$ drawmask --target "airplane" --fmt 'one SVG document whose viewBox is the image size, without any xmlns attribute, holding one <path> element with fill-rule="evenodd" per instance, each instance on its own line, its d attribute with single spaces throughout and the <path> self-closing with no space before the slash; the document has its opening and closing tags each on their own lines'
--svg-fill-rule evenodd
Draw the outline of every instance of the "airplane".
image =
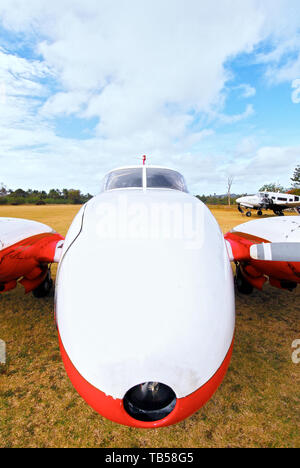
<svg viewBox="0 0 300 468">
<path fill-rule="evenodd" d="M 263 210 L 272 210 L 276 216 L 284 216 L 284 210 L 287 209 L 294 208 L 296 212 L 300 215 L 300 196 L 294 195 L 288 193 L 268 192 L 260 192 L 255 195 L 249 195 L 238 198 L 236 202 L 238 205 L 238 210 L 243 214 L 244 212 L 242 207 L 247 209 L 246 216 L 250 218 L 252 215 L 251 209 L 257 210 L 257 216 L 263 216 Z"/>
<path fill-rule="evenodd" d="M 174 169 L 143 165 L 115 169 L 105 176 L 100 194 L 83 205 L 73 221 L 65 239 L 44 224 L 20 219 L 0 218 L 0 284 L 2 293 L 10 290 L 20 282 L 27 293 L 31 291 L 39 297 L 49 294 L 51 283 L 49 264 L 58 263 L 54 303 L 59 345 L 66 372 L 76 390 L 93 409 L 103 416 L 119 424 L 141 428 L 160 428 L 180 422 L 200 409 L 214 394 L 226 374 L 233 350 L 235 327 L 235 305 L 234 282 L 231 261 L 237 264 L 236 281 L 240 290 L 249 294 L 251 287 L 261 288 L 267 277 L 273 286 L 290 289 L 300 282 L 300 222 L 298 217 L 264 219 L 262 224 L 251 222 L 240 226 L 224 237 L 216 220 L 206 205 L 189 193 L 183 176 Z"/>
</svg>

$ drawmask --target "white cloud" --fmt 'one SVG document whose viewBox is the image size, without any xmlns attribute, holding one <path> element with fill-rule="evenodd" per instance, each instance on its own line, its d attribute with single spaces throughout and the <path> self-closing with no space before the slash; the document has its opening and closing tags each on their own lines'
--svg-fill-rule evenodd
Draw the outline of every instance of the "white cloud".
<svg viewBox="0 0 300 468">
<path fill-rule="evenodd" d="M 47 65 L 43 62 L 35 60 L 28 60 L 9 53 L 0 47 L 0 83 L 5 84 L 5 91 L 7 95 L 22 96 L 40 96 L 44 95 L 45 91 L 43 87 L 38 81 L 43 78 L 51 74 Z"/>
<path fill-rule="evenodd" d="M 270 84 L 278 84 L 286 82 L 290 82 L 300 77 L 300 12 L 298 0 L 278 0 L 275 2 L 271 1 L 269 13 L 269 21 L 266 22 L 266 32 L 269 39 L 268 51 L 258 54 L 257 58 L 257 62 L 267 65 L 266 73 L 265 74 Z M 271 3 L 275 8 L 272 9 Z"/>
<path fill-rule="evenodd" d="M 10 129 L 24 127 L 30 128 L 33 131 L 32 125 L 36 125 L 36 116 L 37 110 L 42 101 L 50 92 L 40 83 L 40 80 L 52 75 L 47 65 L 43 62 L 35 60 L 28 60 L 9 53 L 0 48 L 0 91 L 1 95 L 0 104 L 0 125 L 2 129 Z"/>
<path fill-rule="evenodd" d="M 278 182 L 286 187 L 291 187 L 291 181 L 290 179 L 297 164 L 299 164 L 300 146 L 271 146 L 255 147 L 255 142 L 251 138 L 248 142 L 249 146 L 246 149 L 247 153 L 247 157 L 236 159 L 232 171 L 236 178 L 236 183 L 241 192 L 250 192 L 254 189 L 258 190 L 264 184 L 272 182 Z M 243 145 L 236 150 L 240 151 L 247 143 L 245 140 Z"/>
<path fill-rule="evenodd" d="M 244 98 L 248 98 L 252 97 L 256 95 L 256 89 L 248 84 L 243 84 L 239 86 L 239 90 L 240 88 L 242 91 L 242 97 Z"/>
<path fill-rule="evenodd" d="M 39 43 L 38 49 L 47 64 L 56 71 L 65 91 L 51 98 L 44 108 L 45 112 L 61 114 L 65 105 L 66 113 L 79 112 L 85 103 L 85 117 L 100 117 L 99 133 L 108 137 L 119 137 L 129 132 L 161 126 L 161 120 L 168 121 L 171 128 L 174 123 L 168 112 L 168 105 L 173 106 L 180 118 L 188 122 L 187 111 L 206 111 L 218 108 L 219 96 L 228 77 L 223 65 L 229 57 L 243 51 L 250 51 L 262 35 L 263 16 L 254 8 L 255 2 L 246 0 L 240 8 L 235 0 L 204 2 L 191 0 L 188 5 L 184 1 L 149 2 L 133 0 L 129 2 L 87 1 L 83 3 L 66 1 L 60 2 L 30 1 L 25 4 L 21 1 L 14 0 L 8 5 L 0 6 L 6 25 L 19 30 L 29 29 L 33 26 L 46 35 L 46 39 Z M 19 11 L 15 18 L 14 11 Z"/>
<path fill-rule="evenodd" d="M 239 122 L 246 119 L 251 116 L 254 115 L 255 112 L 252 104 L 248 104 L 244 112 L 240 114 L 230 115 L 220 114 L 217 116 L 220 121 L 221 122 L 225 124 L 230 124 Z"/>
<path fill-rule="evenodd" d="M 83 108 L 89 99 L 90 97 L 88 93 L 80 91 L 75 91 L 71 92 L 60 92 L 50 96 L 46 103 L 43 106 L 40 111 L 40 114 L 46 117 L 51 117 L 63 115 L 81 114 Z"/>
<path fill-rule="evenodd" d="M 271 83 L 277 84 L 285 82 L 290 82 L 296 79 L 300 76 L 300 53 L 294 58 L 287 59 L 283 65 L 272 64 L 267 70 L 266 75 L 268 79 Z M 300 46 L 300 39 L 299 41 L 299 48 Z"/>
<path fill-rule="evenodd" d="M 287 51 L 295 51 L 295 41 L 291 39 L 299 23 L 298 9 L 294 15 L 286 5 L 287 1 L 227 0 L 206 2 L 197 0 L 167 0 L 163 1 L 125 0 L 59 0 L 11 0 L 0 4 L 0 18 L 6 28 L 15 33 L 21 33 L 35 44 L 35 52 L 41 59 L 29 60 L 0 49 L 0 81 L 7 97 L 0 102 L 0 159 L 6 161 L 1 176 L 8 185 L 53 186 L 76 185 L 87 191 L 96 192 L 104 172 L 113 166 L 137 162 L 140 154 L 150 153 L 152 162 L 178 165 L 196 190 L 197 180 L 207 187 L 215 181 L 220 183 L 229 163 L 226 155 L 216 148 L 201 150 L 203 142 L 212 140 L 215 131 L 211 128 L 214 119 L 219 124 L 232 125 L 245 120 L 254 114 L 254 108 L 250 103 L 243 112 L 231 115 L 224 114 L 224 88 L 232 75 L 225 65 L 227 61 L 243 53 L 251 53 L 260 42 L 269 38 L 275 45 L 272 55 L 260 55 L 260 61 L 280 71 L 283 75 L 290 76 L 295 72 L 281 66 L 281 59 Z M 53 119 L 64 116 L 95 117 L 99 122 L 95 136 L 83 141 L 59 137 L 55 133 Z M 246 83 L 240 87 L 245 98 L 254 97 L 255 89 Z M 47 78 L 56 79 L 56 90 L 47 82 Z M 289 66 L 297 69 L 297 61 L 293 60 Z M 289 0 L 289 5 L 299 5 L 293 0 Z M 271 158 L 271 152 L 266 152 L 267 158 Z"/>
</svg>

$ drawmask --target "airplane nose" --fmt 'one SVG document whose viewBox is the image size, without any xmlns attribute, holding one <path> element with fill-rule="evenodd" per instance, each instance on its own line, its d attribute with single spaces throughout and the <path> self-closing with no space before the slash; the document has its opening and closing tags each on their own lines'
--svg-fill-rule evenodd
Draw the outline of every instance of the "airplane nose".
<svg viewBox="0 0 300 468">
<path fill-rule="evenodd" d="M 213 395 L 221 383 L 225 375 L 230 362 L 233 349 L 233 340 L 223 362 L 215 374 L 206 383 L 191 394 L 185 397 L 176 399 L 175 394 L 171 388 L 161 383 L 151 382 L 145 383 L 131 388 L 125 395 L 123 399 L 116 399 L 106 394 L 84 379 L 72 363 L 64 347 L 59 332 L 58 335 L 63 362 L 68 375 L 72 383 L 78 392 L 93 409 L 105 417 L 120 424 L 134 427 L 147 428 L 147 429 L 167 426 L 178 423 L 191 415 L 200 409 Z"/>
<path fill-rule="evenodd" d="M 114 193 L 106 193 L 103 203 L 108 210 L 116 206 L 116 217 L 123 222 L 128 232 L 115 236 L 99 211 L 100 201 L 96 198 L 86 206 L 84 215 L 67 236 L 67 249 L 60 263 L 56 287 L 56 321 L 62 344 L 62 354 L 67 372 L 75 388 L 91 407 L 112 421 L 134 427 L 162 427 L 177 423 L 192 414 L 205 404 L 221 383 L 229 363 L 235 322 L 233 276 L 223 236 L 210 212 L 195 197 L 187 198 L 186 204 L 179 196 L 180 216 L 170 214 L 162 228 L 175 225 L 181 229 L 173 237 L 156 231 L 153 238 L 143 237 L 150 227 L 145 216 L 140 219 L 138 231 L 130 225 L 131 215 L 123 217 L 122 206 L 117 204 Z M 140 203 L 149 210 L 161 203 L 174 203 L 174 194 L 167 192 L 163 194 L 153 192 L 149 194 L 129 192 L 129 203 Z M 195 220 L 188 203 L 199 212 Z M 189 228 L 183 218 L 186 209 Z M 99 239 L 100 226 L 105 235 Z M 135 239 L 127 236 L 134 231 Z M 214 284 L 219 291 L 214 295 Z"/>
<path fill-rule="evenodd" d="M 163 420 L 174 410 L 177 400 L 174 391 L 166 385 L 158 382 L 147 382 L 133 387 L 127 392 L 123 400 L 125 410 L 130 416 L 137 420 L 146 422 Z"/>
</svg>

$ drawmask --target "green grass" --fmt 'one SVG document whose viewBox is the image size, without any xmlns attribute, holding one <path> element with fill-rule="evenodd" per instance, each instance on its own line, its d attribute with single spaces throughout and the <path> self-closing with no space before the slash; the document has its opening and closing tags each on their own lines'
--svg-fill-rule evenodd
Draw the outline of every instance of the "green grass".
<svg viewBox="0 0 300 468">
<path fill-rule="evenodd" d="M 236 295 L 236 307 L 237 317 L 235 347 L 232 360 L 223 384 L 206 406 L 188 419 L 172 427 L 153 430 L 146 430 L 123 427 L 104 419 L 92 410 L 74 390 L 66 374 L 60 358 L 56 331 L 53 319 L 53 297 L 37 300 L 31 295 L 24 296 L 21 286 L 0 297 L 0 338 L 6 341 L 8 358 L 6 366 L 0 366 L 0 447 L 171 447 L 300 447 L 300 365 L 292 364 L 292 342 L 300 337 L 300 289 L 293 293 L 278 290 L 267 286 L 263 292 L 255 291 L 251 297 Z M 78 207 L 47 206 L 43 207 L 8 207 L 0 207 L 0 216 L 16 216 L 34 219 L 50 224 L 64 235 Z M 234 209 L 212 209 L 225 232 L 244 219 Z"/>
</svg>

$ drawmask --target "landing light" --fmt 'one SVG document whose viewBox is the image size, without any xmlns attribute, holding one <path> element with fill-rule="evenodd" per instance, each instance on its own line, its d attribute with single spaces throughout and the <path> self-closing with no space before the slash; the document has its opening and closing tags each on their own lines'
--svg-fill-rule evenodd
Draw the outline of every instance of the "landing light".
<svg viewBox="0 0 300 468">
<path fill-rule="evenodd" d="M 126 394 L 123 401 L 126 412 L 132 417 L 137 420 L 147 422 L 154 421 L 158 421 L 168 416 L 173 410 L 176 404 L 176 396 L 173 390 L 166 385 L 158 382 L 145 382 L 147 383 L 140 384 L 130 389 Z"/>
</svg>

